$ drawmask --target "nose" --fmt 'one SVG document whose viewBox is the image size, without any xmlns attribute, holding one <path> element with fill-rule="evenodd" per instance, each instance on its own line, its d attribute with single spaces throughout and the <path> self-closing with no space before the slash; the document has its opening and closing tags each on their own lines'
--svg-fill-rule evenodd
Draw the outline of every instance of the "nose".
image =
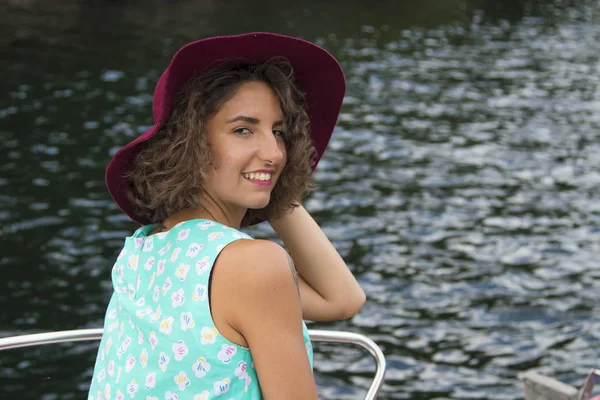
<svg viewBox="0 0 600 400">
<path fill-rule="evenodd" d="M 279 138 L 270 131 L 265 133 L 260 141 L 258 151 L 258 157 L 262 160 L 267 162 L 272 165 L 276 165 L 280 163 L 284 160 L 286 156 L 286 152 L 285 145 L 283 139 Z"/>
</svg>

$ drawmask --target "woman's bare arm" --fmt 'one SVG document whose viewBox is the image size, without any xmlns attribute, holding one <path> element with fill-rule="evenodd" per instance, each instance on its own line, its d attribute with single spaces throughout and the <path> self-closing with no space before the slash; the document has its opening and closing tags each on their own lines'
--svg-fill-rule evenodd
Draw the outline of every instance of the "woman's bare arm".
<svg viewBox="0 0 600 400">
<path fill-rule="evenodd" d="M 365 294 L 339 254 L 322 230 L 302 205 L 297 206 L 290 213 L 275 220 L 268 221 L 282 240 L 289 251 L 298 272 L 303 314 L 304 319 L 317 321 L 347 319 L 359 312 L 365 301 Z"/>
<path fill-rule="evenodd" d="M 284 249 L 275 243 L 261 240 L 241 240 L 233 243 L 224 249 L 218 261 L 218 267 L 221 279 L 226 278 L 229 284 L 229 299 L 228 324 L 244 337 L 250 349 L 259 380 L 262 393 L 265 399 L 313 400 L 318 398 L 316 387 L 303 338 L 302 325 L 302 309 L 297 288 L 288 265 L 288 256 Z"/>
</svg>

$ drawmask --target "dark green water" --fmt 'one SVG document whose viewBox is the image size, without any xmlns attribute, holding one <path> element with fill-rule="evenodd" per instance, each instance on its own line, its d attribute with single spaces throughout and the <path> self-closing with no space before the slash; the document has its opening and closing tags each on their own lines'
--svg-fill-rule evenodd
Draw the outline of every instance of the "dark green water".
<svg viewBox="0 0 600 400">
<path fill-rule="evenodd" d="M 315 177 L 320 188 L 306 203 L 358 277 L 369 298 L 362 312 L 350 321 L 309 327 L 365 333 L 381 345 L 388 358 L 389 369 L 382 399 L 520 399 L 519 373 L 531 368 L 579 387 L 589 368 L 599 366 L 600 330 L 600 44 L 599 6 L 593 1 L 315 1 L 290 3 L 270 1 L 11 1 L 0 1 L 0 243 L 0 336 L 100 326 L 111 291 L 109 271 L 125 236 L 136 228 L 112 203 L 104 185 L 104 166 L 117 149 L 151 124 L 151 96 L 156 80 L 180 44 L 206 36 L 264 30 L 300 36 L 323 45 L 338 57 L 347 75 L 348 91 L 338 127 Z M 90 378 L 97 342 L 6 351 L 0 354 L 0 399 L 83 399 Z M 369 355 L 352 347 L 317 345 L 316 375 L 323 399 L 356 399 L 364 394 L 374 367 Z M 273 237 L 267 226 L 253 228 L 254 236 Z"/>
</svg>

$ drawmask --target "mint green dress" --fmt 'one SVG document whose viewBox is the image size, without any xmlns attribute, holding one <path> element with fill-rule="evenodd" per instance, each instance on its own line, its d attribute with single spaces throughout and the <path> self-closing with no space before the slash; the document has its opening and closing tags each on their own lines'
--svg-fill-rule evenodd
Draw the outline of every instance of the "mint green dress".
<svg viewBox="0 0 600 400">
<path fill-rule="evenodd" d="M 253 238 L 242 232 L 210 220 L 196 219 L 182 222 L 168 231 L 148 236 L 155 226 L 149 225 L 141 228 L 125 240 L 125 244 L 112 270 L 113 293 L 105 317 L 104 334 L 100 344 L 88 397 L 89 400 L 122 400 L 129 399 L 158 400 L 263 399 L 249 349 L 229 341 L 220 334 L 213 321 L 209 305 L 209 280 L 214 262 L 222 249 L 233 241 Z M 306 326 L 303 322 L 304 339 L 311 367 L 313 362 L 311 344 Z"/>
</svg>

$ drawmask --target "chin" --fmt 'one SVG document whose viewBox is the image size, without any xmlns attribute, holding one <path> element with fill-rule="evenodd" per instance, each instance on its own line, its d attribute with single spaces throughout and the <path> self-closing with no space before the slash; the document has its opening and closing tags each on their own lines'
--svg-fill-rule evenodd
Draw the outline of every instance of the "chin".
<svg viewBox="0 0 600 400">
<path fill-rule="evenodd" d="M 262 209 L 266 207 L 267 207 L 270 202 L 270 196 L 269 198 L 263 199 L 256 199 L 255 201 L 249 202 L 246 206 L 246 208 L 251 209 Z"/>
</svg>

